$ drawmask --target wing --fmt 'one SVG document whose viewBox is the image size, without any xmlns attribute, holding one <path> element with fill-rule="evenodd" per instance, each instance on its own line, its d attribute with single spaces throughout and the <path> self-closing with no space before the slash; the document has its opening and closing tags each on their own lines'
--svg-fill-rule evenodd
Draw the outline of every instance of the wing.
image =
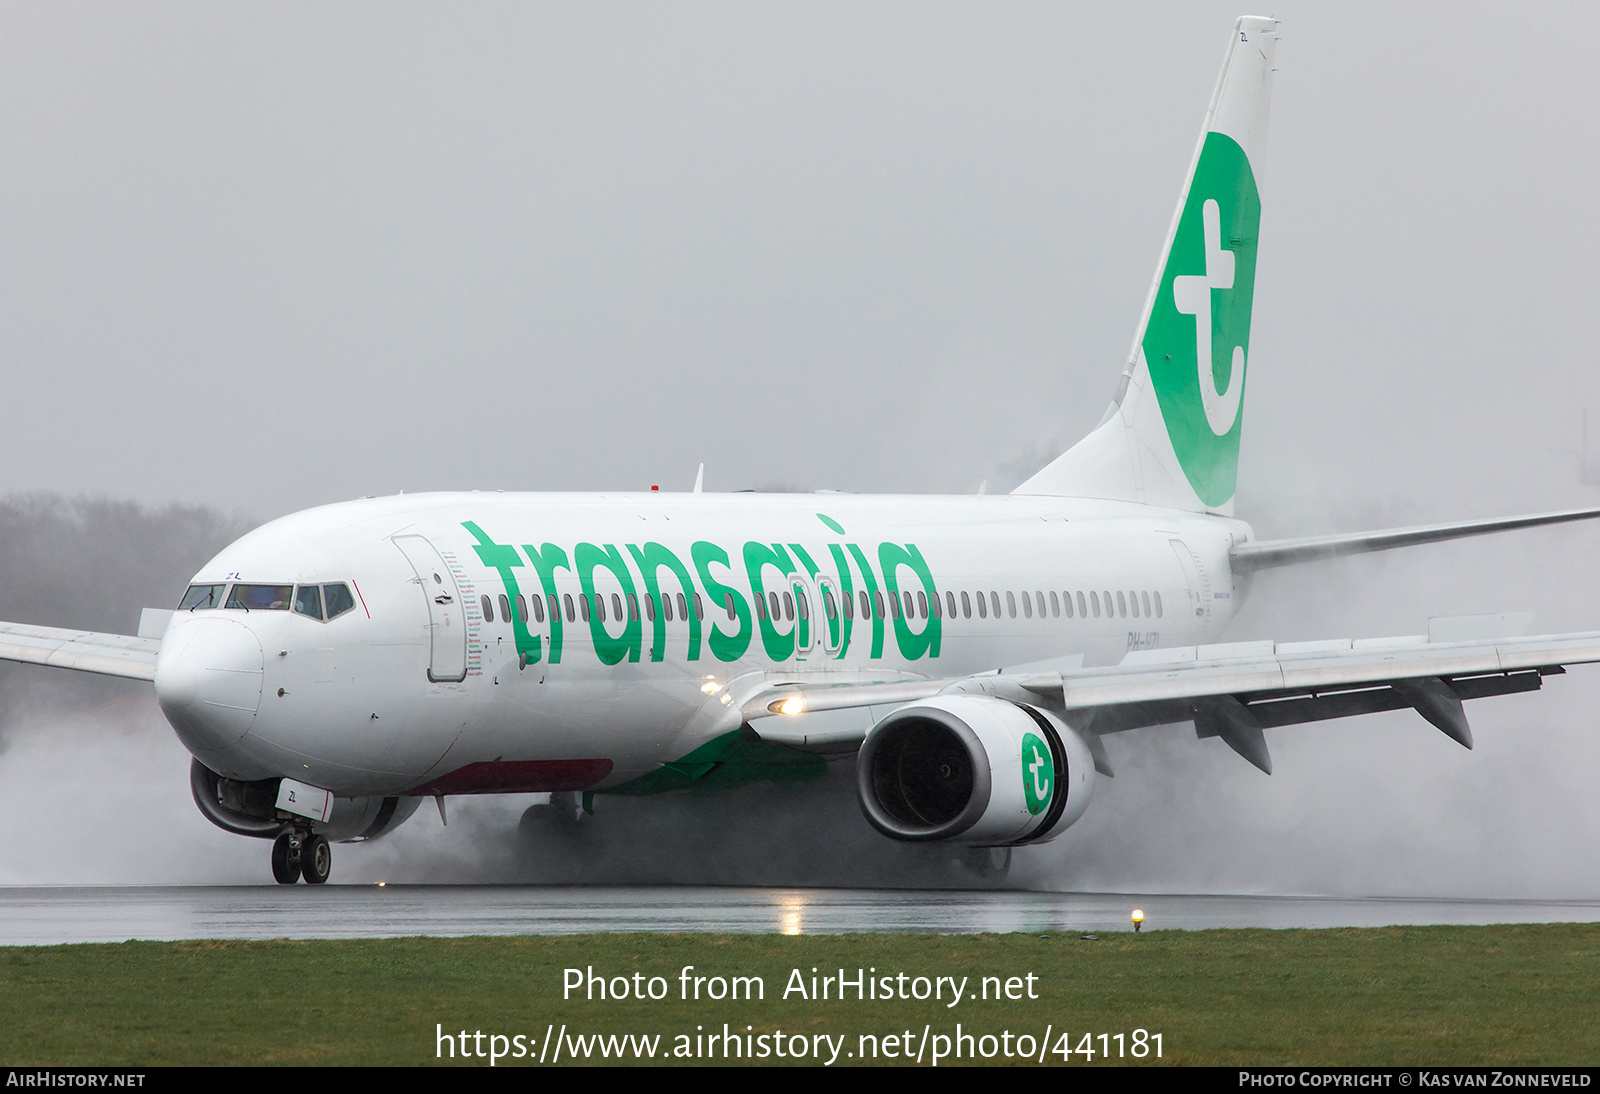
<svg viewBox="0 0 1600 1094">
<path fill-rule="evenodd" d="M 1112 774 L 1099 738 L 1105 734 L 1151 725 L 1193 722 L 1199 737 L 1218 736 L 1248 761 L 1270 774 L 1271 764 L 1263 733 L 1266 728 L 1410 707 L 1468 749 L 1472 740 L 1462 700 L 1540 689 L 1544 676 L 1562 673 L 1567 665 L 1600 662 L 1600 631 L 1575 634 L 1433 642 L 1426 636 L 1288 643 L 1250 642 L 1133 652 L 1117 666 L 1039 671 L 1035 665 L 960 678 L 851 686 L 777 685 L 743 703 L 742 711 L 759 737 L 796 747 L 829 750 L 858 746 L 882 708 L 952 692 L 983 694 L 1055 709 L 1086 737 L 1103 774 Z"/>
<path fill-rule="evenodd" d="M 4 622 L 0 622 L 0 659 L 52 666 L 109 675 L 150 681 L 154 680 L 156 659 L 161 643 L 160 638 L 128 636 Z"/>
</svg>

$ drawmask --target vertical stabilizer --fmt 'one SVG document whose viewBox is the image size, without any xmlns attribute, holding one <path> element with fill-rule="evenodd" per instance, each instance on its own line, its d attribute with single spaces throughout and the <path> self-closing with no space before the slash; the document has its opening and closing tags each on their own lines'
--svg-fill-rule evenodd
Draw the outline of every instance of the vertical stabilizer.
<svg viewBox="0 0 1600 1094">
<path fill-rule="evenodd" d="M 1244 16 L 1235 28 L 1114 402 L 1095 431 L 1016 489 L 1016 493 L 1107 498 L 1196 511 L 1232 513 L 1246 376 L 1260 209 L 1256 180 L 1265 142 L 1277 33 L 1276 20 Z"/>
</svg>

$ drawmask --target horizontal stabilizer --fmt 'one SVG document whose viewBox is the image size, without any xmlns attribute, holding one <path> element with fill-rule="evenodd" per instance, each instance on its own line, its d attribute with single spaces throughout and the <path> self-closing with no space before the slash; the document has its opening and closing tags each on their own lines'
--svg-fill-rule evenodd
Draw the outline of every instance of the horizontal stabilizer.
<svg viewBox="0 0 1600 1094">
<path fill-rule="evenodd" d="M 1236 545 L 1231 552 L 1232 567 L 1236 574 L 1298 563 L 1444 541 L 1497 532 L 1600 518 L 1600 507 L 1512 517 L 1457 522 L 1318 537 L 1255 541 Z"/>
</svg>

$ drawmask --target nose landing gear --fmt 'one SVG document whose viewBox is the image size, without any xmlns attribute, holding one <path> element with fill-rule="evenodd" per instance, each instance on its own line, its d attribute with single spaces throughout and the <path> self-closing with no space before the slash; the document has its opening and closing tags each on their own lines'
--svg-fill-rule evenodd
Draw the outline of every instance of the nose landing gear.
<svg viewBox="0 0 1600 1094">
<path fill-rule="evenodd" d="M 328 839 L 307 829 L 291 828 L 280 833 L 274 841 L 271 858 L 273 875 L 278 884 L 291 885 L 302 878 L 309 884 L 324 884 L 331 874 L 331 848 Z"/>
<path fill-rule="evenodd" d="M 328 880 L 331 870 L 331 849 L 328 840 L 322 835 L 313 834 L 303 842 L 301 857 L 301 875 L 308 884 L 323 884 Z"/>
</svg>

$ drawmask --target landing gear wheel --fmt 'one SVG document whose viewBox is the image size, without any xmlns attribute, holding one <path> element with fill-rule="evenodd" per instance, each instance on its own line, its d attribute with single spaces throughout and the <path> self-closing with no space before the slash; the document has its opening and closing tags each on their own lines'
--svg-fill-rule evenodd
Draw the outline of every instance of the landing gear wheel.
<svg viewBox="0 0 1600 1094">
<path fill-rule="evenodd" d="M 291 846 L 292 834 L 286 832 L 279 835 L 274 841 L 271 858 L 273 875 L 278 884 L 291 885 L 300 879 L 301 871 L 300 855 L 297 849 Z"/>
<path fill-rule="evenodd" d="M 300 868 L 305 881 L 309 884 L 323 884 L 328 880 L 331 870 L 331 850 L 328 840 L 320 835 L 312 835 L 303 841 L 301 855 Z"/>
</svg>

